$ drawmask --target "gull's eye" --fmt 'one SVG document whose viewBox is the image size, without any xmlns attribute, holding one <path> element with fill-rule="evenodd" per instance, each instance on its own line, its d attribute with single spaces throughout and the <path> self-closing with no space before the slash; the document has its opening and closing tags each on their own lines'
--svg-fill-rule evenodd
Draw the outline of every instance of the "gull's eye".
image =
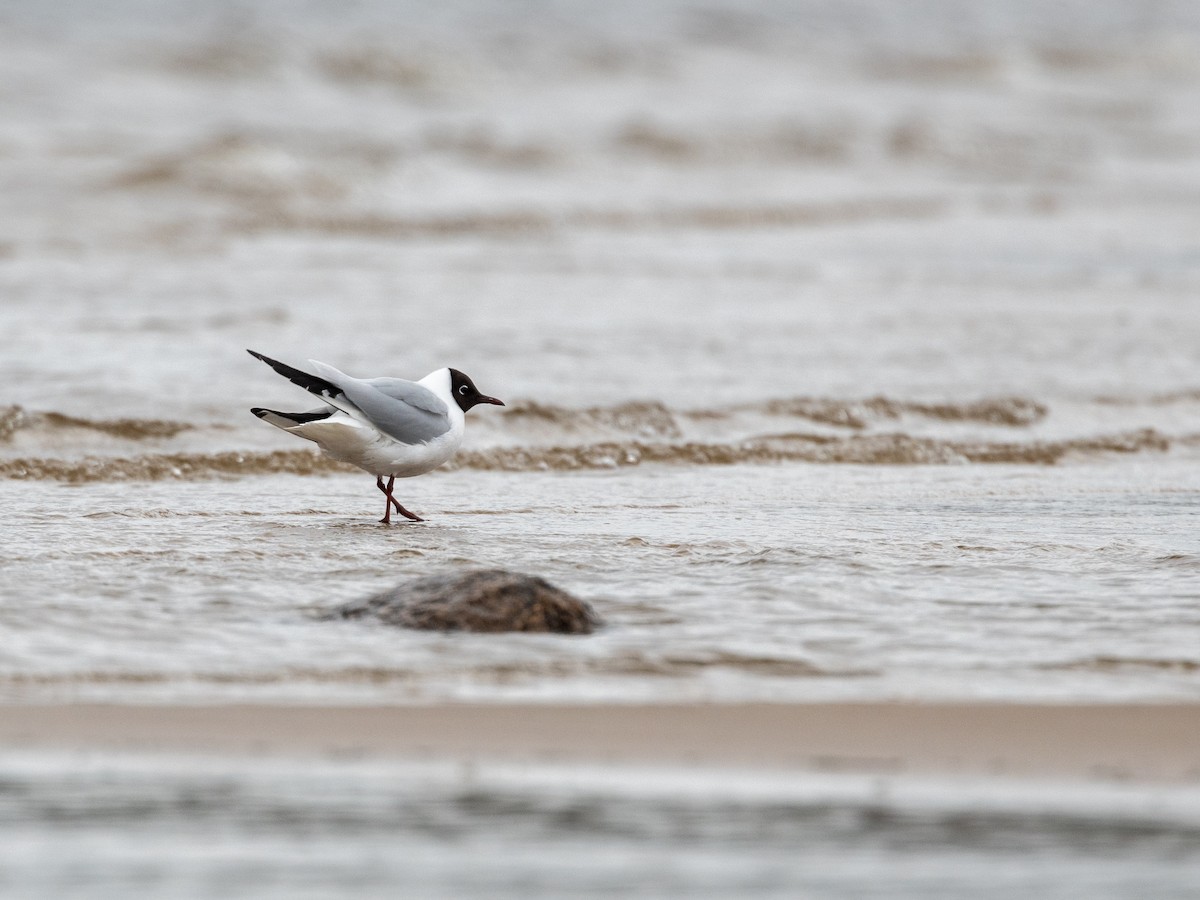
<svg viewBox="0 0 1200 900">
<path fill-rule="evenodd" d="M 459 393 L 464 396 L 468 394 L 468 385 L 462 385 L 459 389 Z"/>
</svg>

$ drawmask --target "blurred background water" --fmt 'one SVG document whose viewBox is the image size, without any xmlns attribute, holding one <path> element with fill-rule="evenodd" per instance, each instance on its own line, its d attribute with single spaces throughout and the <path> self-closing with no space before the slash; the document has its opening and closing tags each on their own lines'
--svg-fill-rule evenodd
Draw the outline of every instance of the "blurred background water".
<svg viewBox="0 0 1200 900">
<path fill-rule="evenodd" d="M 0 887 L 13 897 L 384 897 L 550 897 L 577 896 L 847 898 L 1009 898 L 1029 894 L 1049 898 L 1191 898 L 1200 887 L 1196 788 L 1107 785 L 1083 789 L 1035 783 L 996 784 L 829 776 L 778 776 L 725 772 L 486 766 L 466 769 L 435 762 L 400 766 L 351 761 L 308 763 L 56 755 L 36 757 L 10 753 L 0 758 L 0 826 L 5 832 Z"/>
</svg>

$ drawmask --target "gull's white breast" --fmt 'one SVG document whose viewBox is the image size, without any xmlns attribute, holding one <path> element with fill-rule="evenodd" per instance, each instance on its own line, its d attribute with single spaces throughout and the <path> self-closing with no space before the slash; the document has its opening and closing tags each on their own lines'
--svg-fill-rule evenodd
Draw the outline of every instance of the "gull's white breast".
<svg viewBox="0 0 1200 900">
<path fill-rule="evenodd" d="M 404 444 L 384 435 L 370 425 L 339 411 L 327 419 L 295 426 L 286 430 L 299 436 L 314 441 L 328 457 L 356 466 L 376 476 L 409 477 L 425 473 L 441 465 L 454 456 L 462 442 L 464 430 L 461 418 L 445 433 L 426 443 Z"/>
</svg>

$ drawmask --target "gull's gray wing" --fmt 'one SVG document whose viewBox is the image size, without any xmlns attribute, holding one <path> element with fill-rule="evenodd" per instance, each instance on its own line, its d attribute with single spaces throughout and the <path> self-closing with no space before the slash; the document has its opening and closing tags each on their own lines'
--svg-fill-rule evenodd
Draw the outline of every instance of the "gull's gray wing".
<svg viewBox="0 0 1200 900">
<path fill-rule="evenodd" d="M 361 417 L 384 434 L 400 442 L 410 444 L 424 443 L 445 433 L 451 426 L 446 404 L 428 389 L 417 383 L 394 378 L 357 379 L 347 375 L 332 367 L 314 360 L 309 360 L 310 364 L 321 378 L 341 391 L 342 397 L 331 398 L 330 402 L 336 405 L 343 398 L 356 409 L 346 409 L 351 415 L 357 410 Z"/>
<path fill-rule="evenodd" d="M 308 360 L 317 374 L 299 370 L 251 350 L 250 354 L 268 365 L 279 374 L 325 400 L 330 405 L 371 425 L 382 433 L 401 442 L 411 444 L 424 443 L 449 431 L 450 423 L 447 405 L 423 385 L 394 378 L 364 380 L 353 378 L 332 367 L 314 360 Z"/>
<path fill-rule="evenodd" d="M 391 398 L 402 401 L 425 411 L 441 416 L 446 416 L 447 405 L 431 391 L 419 383 L 396 378 L 382 377 L 363 380 L 365 382 Z"/>
</svg>

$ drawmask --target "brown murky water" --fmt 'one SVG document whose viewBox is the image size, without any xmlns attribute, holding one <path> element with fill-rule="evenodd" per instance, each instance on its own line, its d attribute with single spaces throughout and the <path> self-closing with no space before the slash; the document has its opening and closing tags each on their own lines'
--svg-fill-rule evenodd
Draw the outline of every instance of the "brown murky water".
<svg viewBox="0 0 1200 900">
<path fill-rule="evenodd" d="M 370 700 L 444 698 L 1196 698 L 1200 693 L 1200 165 L 1200 18 L 1192 4 L 1093 3 L 1082 17 L 1057 4 L 970 4 L 804 3 L 721 9 L 684 3 L 526 6 L 342 4 L 143 5 L 129 0 L 102 16 L 78 4 L 0 9 L 0 502 L 5 512 L 0 594 L 0 698 Z M 303 408 L 308 398 L 243 353 L 246 346 L 295 363 L 314 356 L 358 375 L 416 376 L 453 364 L 511 405 L 471 412 L 466 447 L 448 470 L 404 483 L 397 496 L 429 522 L 383 529 L 370 477 L 334 466 L 248 414 L 251 405 Z M 610 626 L 589 639 L 412 635 L 317 621 L 313 613 L 409 576 L 471 563 L 533 570 L 592 600 Z"/>
</svg>

